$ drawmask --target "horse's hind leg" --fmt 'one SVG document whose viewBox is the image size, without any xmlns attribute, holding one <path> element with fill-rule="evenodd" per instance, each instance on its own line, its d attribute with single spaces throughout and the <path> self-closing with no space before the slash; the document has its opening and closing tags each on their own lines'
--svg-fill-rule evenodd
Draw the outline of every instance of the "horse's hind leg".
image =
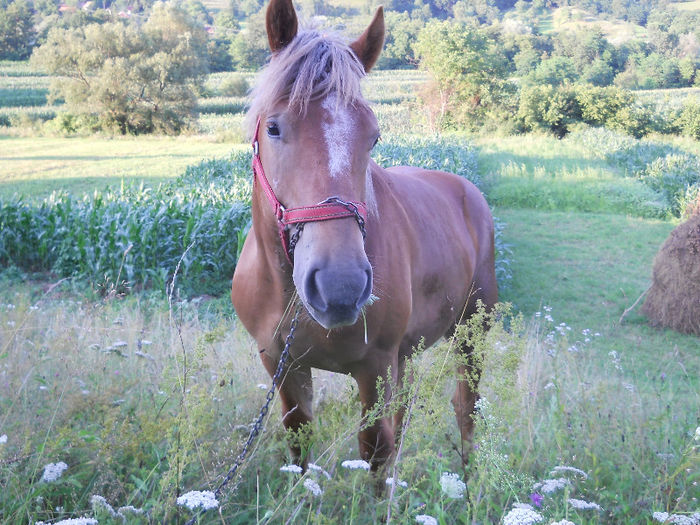
<svg viewBox="0 0 700 525">
<path fill-rule="evenodd" d="M 472 346 L 466 341 L 456 341 L 461 358 L 457 370 L 457 385 L 452 401 L 461 436 L 462 446 L 462 458 L 465 463 L 471 450 L 474 427 L 473 415 L 479 396 L 477 388 L 481 375 L 481 357 L 476 355 Z M 476 281 L 481 286 L 473 291 L 466 304 L 464 318 L 468 318 L 476 312 L 477 302 L 481 300 L 488 313 L 497 302 L 497 291 L 495 274 L 492 266 L 491 271 L 487 273 L 486 278 Z M 483 326 L 484 331 L 489 328 L 486 321 Z"/>
<path fill-rule="evenodd" d="M 283 424 L 287 430 L 288 442 L 294 463 L 306 470 L 308 463 L 308 452 L 310 447 L 311 429 L 310 423 L 313 417 L 312 407 L 313 391 L 311 372 L 310 368 L 291 364 L 282 372 L 281 383 L 278 387 L 279 394 L 282 406 Z M 262 359 L 271 376 L 273 375 L 276 367 L 270 360 Z"/>
</svg>

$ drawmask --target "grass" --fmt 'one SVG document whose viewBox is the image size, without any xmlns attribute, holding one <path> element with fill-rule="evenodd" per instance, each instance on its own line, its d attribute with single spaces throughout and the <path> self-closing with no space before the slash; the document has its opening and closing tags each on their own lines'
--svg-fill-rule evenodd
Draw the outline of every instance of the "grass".
<svg viewBox="0 0 700 525">
<path fill-rule="evenodd" d="M 113 138 L 101 137 L 73 138 L 16 137 L 0 137 L 0 197 L 8 197 L 17 192 L 41 198 L 56 190 L 64 190 L 77 195 L 127 182 L 143 182 L 149 187 L 179 175 L 186 167 L 206 158 L 224 156 L 237 146 L 226 143 L 216 143 L 204 137 L 183 136 L 174 138 L 168 137 Z"/>
</svg>

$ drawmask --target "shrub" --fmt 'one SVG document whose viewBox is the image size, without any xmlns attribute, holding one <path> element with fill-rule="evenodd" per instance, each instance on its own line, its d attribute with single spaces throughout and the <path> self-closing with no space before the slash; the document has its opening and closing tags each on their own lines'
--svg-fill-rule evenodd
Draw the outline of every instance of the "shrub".
<svg viewBox="0 0 700 525">
<path fill-rule="evenodd" d="M 559 88 L 547 84 L 539 86 L 524 87 L 521 93 L 517 118 L 525 130 L 549 130 L 560 138 L 568 133 L 570 125 L 581 118 L 580 107 L 573 89 L 569 87 Z"/>
<path fill-rule="evenodd" d="M 229 96 L 242 97 L 247 96 L 250 89 L 250 85 L 244 76 L 236 76 L 228 77 L 223 81 L 219 87 L 219 93 L 223 96 Z"/>
<path fill-rule="evenodd" d="M 656 191 L 664 195 L 671 206 L 671 213 L 676 216 L 680 214 L 682 200 L 686 197 L 686 193 L 691 187 L 700 185 L 700 158 L 694 155 L 685 153 L 674 153 L 656 159 L 647 166 L 639 175 L 642 181 Z"/>
<path fill-rule="evenodd" d="M 682 133 L 695 139 L 700 141 L 700 105 L 697 101 L 687 100 L 680 114 L 676 121 L 677 126 L 681 129 Z"/>
</svg>

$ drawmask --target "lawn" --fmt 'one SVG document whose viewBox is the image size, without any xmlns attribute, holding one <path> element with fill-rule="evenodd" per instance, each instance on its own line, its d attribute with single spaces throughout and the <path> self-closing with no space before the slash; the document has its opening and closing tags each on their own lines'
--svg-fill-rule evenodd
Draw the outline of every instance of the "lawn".
<svg viewBox="0 0 700 525">
<path fill-rule="evenodd" d="M 123 183 L 143 183 L 147 185 L 154 185 L 181 174 L 186 167 L 207 158 L 226 156 L 233 148 L 245 147 L 239 144 L 217 143 L 205 137 L 196 136 L 168 137 L 99 137 L 77 138 L 21 137 L 0 137 L 0 198 L 10 196 L 17 192 L 40 198 L 47 196 L 53 191 L 64 190 L 77 195 Z"/>
</svg>

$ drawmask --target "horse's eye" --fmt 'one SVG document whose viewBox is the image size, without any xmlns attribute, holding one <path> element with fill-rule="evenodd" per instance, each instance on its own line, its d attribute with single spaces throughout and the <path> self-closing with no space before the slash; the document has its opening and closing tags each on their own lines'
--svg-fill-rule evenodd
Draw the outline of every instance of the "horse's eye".
<svg viewBox="0 0 700 525">
<path fill-rule="evenodd" d="M 377 136 L 372 146 L 372 150 L 375 147 L 381 138 L 381 135 L 377 135 Z"/>
<path fill-rule="evenodd" d="M 267 127 L 267 132 L 268 136 L 272 137 L 276 137 L 275 138 L 280 136 L 280 130 L 277 124 L 275 123 L 269 123 Z"/>
</svg>

